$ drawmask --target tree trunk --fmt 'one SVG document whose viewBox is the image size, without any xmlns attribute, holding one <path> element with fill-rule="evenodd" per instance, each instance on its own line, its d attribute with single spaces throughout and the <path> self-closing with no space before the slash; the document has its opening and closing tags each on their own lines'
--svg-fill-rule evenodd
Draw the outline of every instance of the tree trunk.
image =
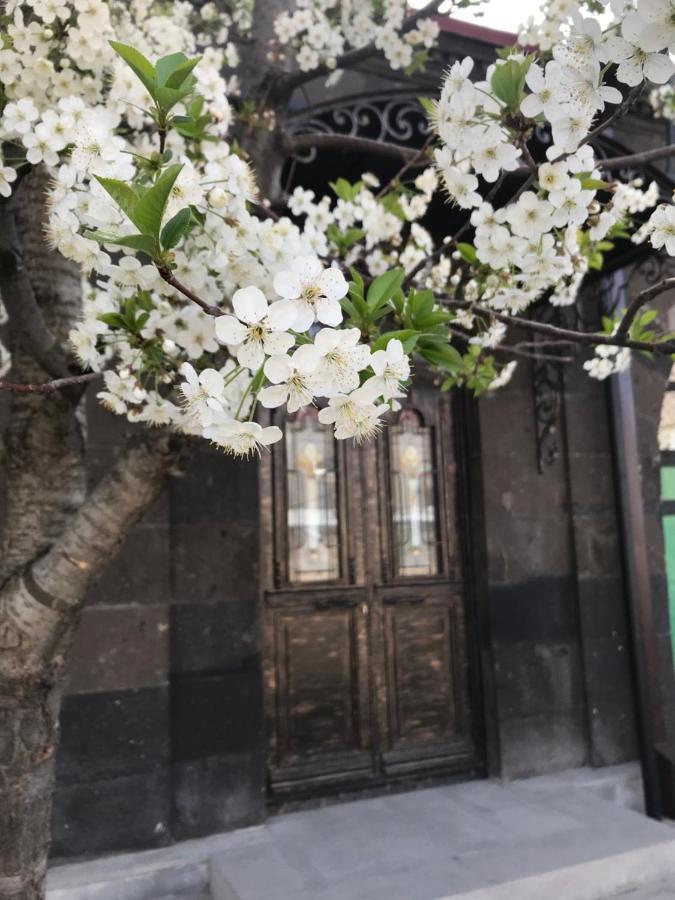
<svg viewBox="0 0 675 900">
<path fill-rule="evenodd" d="M 58 731 L 58 702 L 55 690 L 47 684 L 0 686 L 0 829 L 0 897 L 4 900 L 39 900 L 43 899 L 50 835 L 51 802 L 54 784 L 54 761 Z"/>
<path fill-rule="evenodd" d="M 59 686 L 65 660 L 88 589 L 136 521 L 157 496 L 184 443 L 163 432 L 146 430 L 142 439 L 131 443 L 90 496 L 86 496 L 85 424 L 79 388 L 47 396 L 13 395 L 9 421 L 4 436 L 4 458 L 7 486 L 0 550 L 0 900 L 34 900 L 44 898 L 60 702 Z M 15 381 L 41 381 L 68 373 L 67 334 L 80 313 L 80 276 L 70 263 L 44 245 L 46 175 L 38 171 L 25 178 L 9 205 L 0 208 L 0 291 L 10 316 L 10 341 Z"/>
<path fill-rule="evenodd" d="M 177 463 L 185 444 L 164 432 L 148 432 L 140 441 L 130 444 L 123 455 L 69 521 L 62 533 L 45 554 L 12 576 L 0 590 L 0 817 L 0 900 L 36 900 L 43 897 L 50 835 L 51 802 L 54 784 L 54 759 L 58 743 L 59 683 L 87 590 L 118 548 L 130 528 L 159 494 L 166 474 Z"/>
</svg>

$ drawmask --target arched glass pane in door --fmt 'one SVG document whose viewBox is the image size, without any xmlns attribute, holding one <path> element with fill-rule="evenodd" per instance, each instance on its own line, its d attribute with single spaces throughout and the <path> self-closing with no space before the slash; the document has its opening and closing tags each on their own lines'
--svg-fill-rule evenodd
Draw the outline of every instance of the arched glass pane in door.
<svg viewBox="0 0 675 900">
<path fill-rule="evenodd" d="M 319 424 L 316 409 L 302 410 L 286 427 L 286 460 L 288 547 L 288 574 L 290 583 L 300 583 L 330 581 L 339 578 L 340 572 L 338 532 L 339 528 L 337 487 L 335 457 L 336 448 L 331 431 Z"/>
<path fill-rule="evenodd" d="M 436 575 L 439 571 L 439 518 L 437 506 L 436 474 L 434 467 L 433 436 L 432 429 L 423 425 L 420 416 L 414 411 L 406 410 L 401 413 L 398 424 L 390 428 L 391 513 L 392 511 L 394 574 L 403 577 Z"/>
</svg>

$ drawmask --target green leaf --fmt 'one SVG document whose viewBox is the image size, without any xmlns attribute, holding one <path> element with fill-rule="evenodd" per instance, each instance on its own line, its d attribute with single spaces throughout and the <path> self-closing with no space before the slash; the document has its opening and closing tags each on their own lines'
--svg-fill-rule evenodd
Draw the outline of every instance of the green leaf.
<svg viewBox="0 0 675 900">
<path fill-rule="evenodd" d="M 466 243 L 459 243 L 457 246 L 458 251 L 464 260 L 473 266 L 478 263 L 477 253 L 473 245 Z"/>
<path fill-rule="evenodd" d="M 106 324 L 110 327 L 117 328 L 126 328 L 126 323 L 123 317 L 119 313 L 111 312 L 109 313 L 102 313 L 97 316 L 98 320 Z"/>
<path fill-rule="evenodd" d="M 462 368 L 463 362 L 462 356 L 455 348 L 448 344 L 442 345 L 435 344 L 431 345 L 418 341 L 418 350 L 423 357 L 434 366 L 451 372 L 456 371 Z"/>
<path fill-rule="evenodd" d="M 525 78 L 531 62 L 529 58 L 522 62 L 512 59 L 497 65 L 491 79 L 491 84 L 494 95 L 510 108 L 514 110 L 518 109 L 524 95 Z"/>
<path fill-rule="evenodd" d="M 607 191 L 609 188 L 608 183 L 600 179 L 596 179 L 589 177 L 580 177 L 581 187 L 586 190 L 600 191 Z"/>
<path fill-rule="evenodd" d="M 183 167 L 183 164 L 173 164 L 165 169 L 159 176 L 154 184 L 141 197 L 136 208 L 134 222 L 142 233 L 152 235 L 158 239 L 162 221 L 171 192 L 177 178 Z"/>
<path fill-rule="evenodd" d="M 143 252 L 152 257 L 157 256 L 159 250 L 156 239 L 151 235 L 144 234 L 124 235 L 116 235 L 102 231 L 84 231 L 84 237 L 95 240 L 101 244 L 107 244 L 125 247 Z"/>
<path fill-rule="evenodd" d="M 403 329 L 384 333 L 378 337 L 371 347 L 373 351 L 385 349 L 390 341 L 394 339 L 400 340 L 404 347 L 405 353 L 410 353 L 416 344 L 420 333 L 413 329 Z"/>
<path fill-rule="evenodd" d="M 181 88 L 186 80 L 200 61 L 202 57 L 197 57 L 192 59 L 187 59 L 170 74 L 164 85 L 169 88 Z"/>
<path fill-rule="evenodd" d="M 155 100 L 155 68 L 152 64 L 144 55 L 134 48 L 128 45 L 114 41 L 109 41 L 110 45 L 113 49 L 127 64 L 137 76 L 151 96 Z"/>
<path fill-rule="evenodd" d="M 436 103 L 432 98 L 426 97 L 418 97 L 418 101 L 425 111 L 428 117 L 435 118 L 437 106 Z"/>
<path fill-rule="evenodd" d="M 188 59 L 184 53 L 180 52 L 176 52 L 163 57 L 157 60 L 155 64 L 155 82 L 158 87 L 167 86 L 168 81 L 169 77 L 183 65 Z M 170 87 L 179 87 L 181 82 L 174 85 L 168 85 Z"/>
<path fill-rule="evenodd" d="M 128 183 L 115 179 L 102 177 L 95 175 L 96 179 L 120 208 L 131 222 L 139 227 L 140 232 L 145 230 L 138 225 L 135 217 L 140 198 L 134 189 Z"/>
<path fill-rule="evenodd" d="M 160 242 L 163 248 L 168 250 L 173 249 L 186 234 L 189 230 L 192 222 L 192 215 L 189 207 L 185 207 L 173 216 L 164 226 L 161 232 Z"/>
<path fill-rule="evenodd" d="M 395 268 L 377 277 L 371 284 L 367 293 L 367 301 L 369 309 L 374 310 L 389 300 L 392 296 L 401 286 L 405 276 L 405 271 L 401 268 Z"/>
</svg>

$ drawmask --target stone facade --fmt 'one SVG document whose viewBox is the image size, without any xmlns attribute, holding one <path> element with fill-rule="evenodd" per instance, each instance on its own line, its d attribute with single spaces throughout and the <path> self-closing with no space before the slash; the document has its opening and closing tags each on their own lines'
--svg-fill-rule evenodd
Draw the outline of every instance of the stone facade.
<svg viewBox="0 0 675 900">
<path fill-rule="evenodd" d="M 171 478 L 162 496 L 130 533 L 120 553 L 92 591 L 74 647 L 63 707 L 52 850 L 55 857 L 138 849 L 261 822 L 267 815 L 262 671 L 259 490 L 257 464 L 233 461 L 204 445 L 181 478 Z M 485 773 L 513 778 L 585 765 L 606 766 L 637 757 L 636 712 L 608 386 L 587 379 L 580 359 L 563 370 L 555 435 L 557 459 L 539 469 L 533 364 L 523 361 L 509 387 L 472 403 L 479 428 L 470 435 L 470 452 L 482 474 L 482 496 L 475 496 L 472 513 L 482 537 L 476 548 L 476 626 L 484 701 L 487 763 Z M 660 364 L 638 359 L 633 368 L 652 585 L 656 609 L 661 671 L 671 734 L 675 721 L 670 634 L 659 513 L 657 426 L 667 373 Z M 89 467 L 92 483 L 114 459 L 131 427 L 102 410 L 89 396 Z M 366 74 L 343 84 L 345 94 L 372 88 L 373 77 Z M 634 121 L 625 126 L 640 147 L 649 128 Z M 464 39 L 453 38 L 458 54 L 477 50 Z"/>
</svg>

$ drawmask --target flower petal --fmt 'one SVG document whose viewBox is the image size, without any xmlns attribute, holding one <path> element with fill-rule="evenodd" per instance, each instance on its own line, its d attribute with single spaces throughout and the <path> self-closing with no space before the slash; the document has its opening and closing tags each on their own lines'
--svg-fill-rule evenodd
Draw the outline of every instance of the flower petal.
<svg viewBox="0 0 675 900">
<path fill-rule="evenodd" d="M 264 367 L 264 372 L 266 376 L 272 383 L 277 384 L 287 381 L 293 371 L 293 367 L 288 356 L 284 355 L 272 355 L 266 361 Z"/>
<path fill-rule="evenodd" d="M 647 58 L 644 65 L 644 75 L 651 81 L 656 84 L 664 84 L 669 81 L 675 69 L 675 67 L 670 57 L 666 54 L 650 54 Z"/>
<path fill-rule="evenodd" d="M 296 302 L 289 300 L 282 300 L 272 303 L 268 310 L 268 322 L 273 331 L 285 331 L 293 326 L 297 315 L 297 306 Z"/>
<path fill-rule="evenodd" d="M 265 337 L 263 343 L 265 353 L 271 356 L 278 355 L 282 355 L 288 351 L 293 345 L 295 341 L 293 336 L 285 332 L 272 332 Z"/>
<path fill-rule="evenodd" d="M 258 394 L 258 398 L 263 407 L 268 408 L 276 408 L 282 405 L 286 402 L 287 394 L 287 386 L 284 384 L 277 384 L 262 389 Z"/>
<path fill-rule="evenodd" d="M 217 339 L 223 344 L 234 345 L 240 344 L 246 339 L 247 331 L 246 327 L 233 316 L 221 316 L 215 319 L 215 331 Z"/>
<path fill-rule="evenodd" d="M 321 355 L 318 349 L 313 344 L 304 344 L 299 347 L 293 355 L 292 360 L 294 366 L 303 374 L 309 374 L 315 371 L 321 359 Z"/>
<path fill-rule="evenodd" d="M 290 299 L 296 299 L 300 296 L 302 289 L 301 283 L 296 274 L 287 271 L 283 271 L 276 274 L 274 278 L 273 284 L 275 292 L 283 298 Z"/>
<path fill-rule="evenodd" d="M 240 364 L 254 371 L 260 368 L 265 359 L 265 355 L 262 344 L 258 341 L 251 340 L 247 340 L 237 350 L 237 358 Z"/>
<path fill-rule="evenodd" d="M 319 259 L 315 256 L 299 256 L 292 262 L 292 270 L 303 284 L 311 283 L 319 277 L 322 271 L 323 267 Z"/>
<path fill-rule="evenodd" d="M 346 296 L 348 289 L 348 284 L 342 272 L 337 267 L 332 267 L 322 271 L 317 280 L 317 284 L 327 298 L 334 300 L 339 300 Z"/>
<path fill-rule="evenodd" d="M 337 299 L 319 298 L 316 303 L 316 309 L 317 319 L 324 324 L 331 326 L 337 326 L 341 323 L 343 318 L 342 309 Z"/>
<path fill-rule="evenodd" d="M 268 303 L 266 297 L 260 289 L 254 286 L 249 286 L 238 290 L 234 293 L 232 302 L 234 310 L 238 318 L 243 322 L 250 324 L 261 321 L 268 311 Z"/>
</svg>

